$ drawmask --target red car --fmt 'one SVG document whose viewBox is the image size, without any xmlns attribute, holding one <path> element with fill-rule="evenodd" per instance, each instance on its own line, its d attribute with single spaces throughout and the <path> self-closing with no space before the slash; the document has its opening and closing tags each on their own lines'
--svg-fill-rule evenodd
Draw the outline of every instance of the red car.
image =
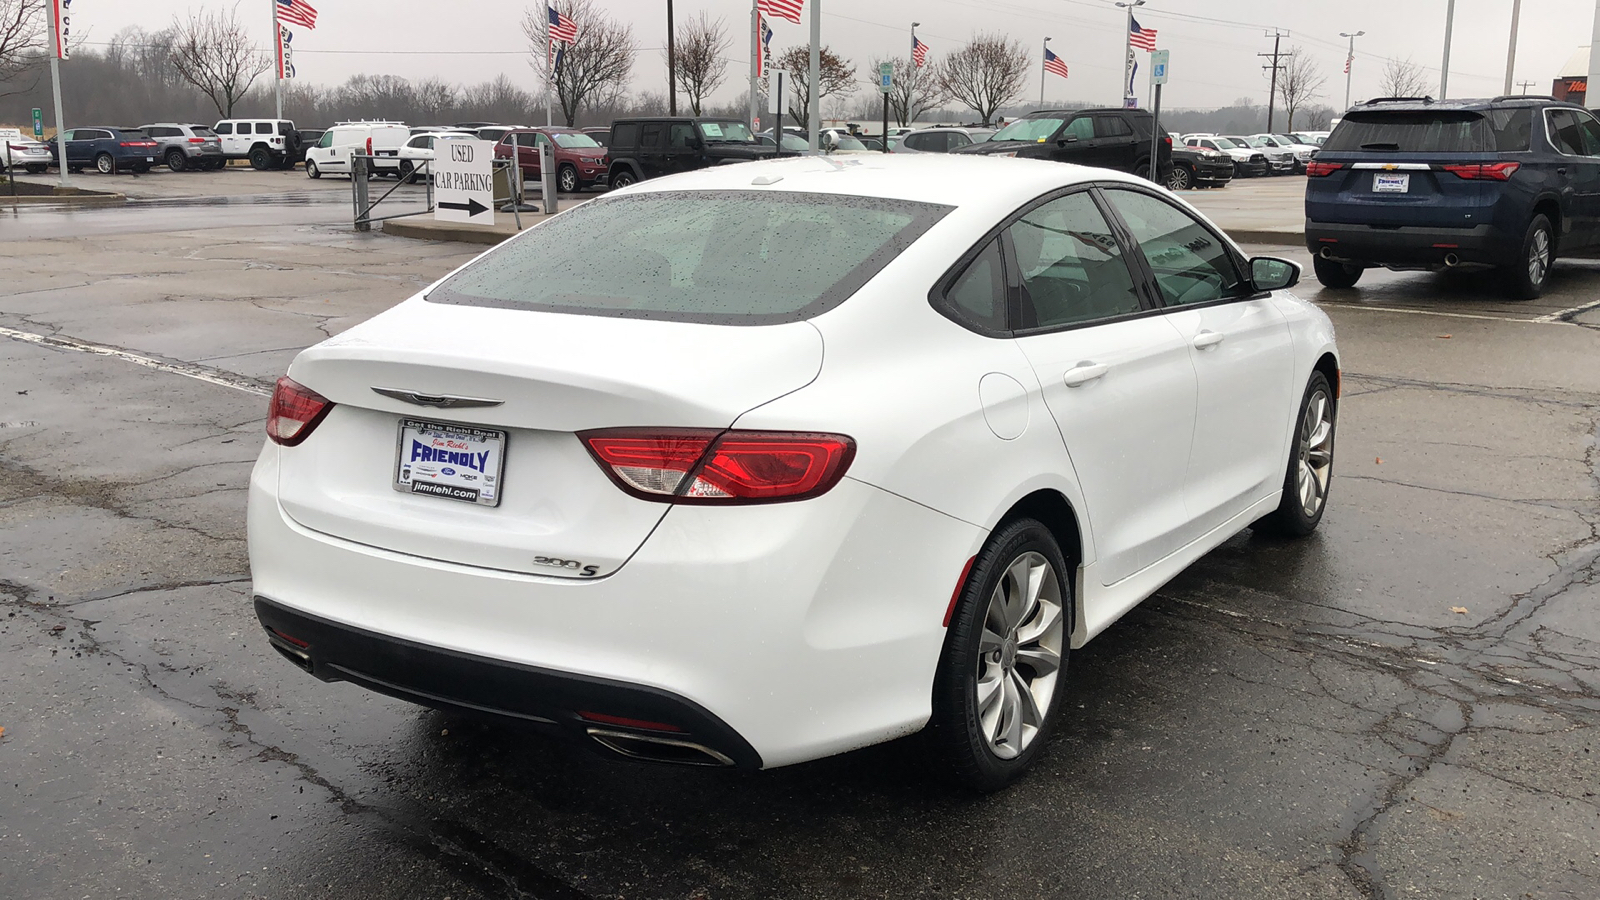
<svg viewBox="0 0 1600 900">
<path fill-rule="evenodd" d="M 557 168 L 557 186 L 562 193 L 569 193 L 606 182 L 609 162 L 608 151 L 590 136 L 575 128 L 540 128 L 518 129 L 505 134 L 495 146 L 496 158 L 511 159 L 514 151 L 513 141 L 518 142 L 519 165 L 525 179 L 541 179 L 538 146 L 552 142 Z"/>
</svg>

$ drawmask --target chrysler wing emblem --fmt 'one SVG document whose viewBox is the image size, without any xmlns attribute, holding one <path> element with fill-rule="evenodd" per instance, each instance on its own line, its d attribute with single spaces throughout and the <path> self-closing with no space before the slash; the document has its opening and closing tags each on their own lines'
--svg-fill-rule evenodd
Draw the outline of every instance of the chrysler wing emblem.
<svg viewBox="0 0 1600 900">
<path fill-rule="evenodd" d="M 392 388 L 372 387 L 374 393 L 415 405 L 445 409 L 495 407 L 503 404 L 502 400 L 467 397 L 448 395 L 431 395 L 418 392 Z"/>
</svg>

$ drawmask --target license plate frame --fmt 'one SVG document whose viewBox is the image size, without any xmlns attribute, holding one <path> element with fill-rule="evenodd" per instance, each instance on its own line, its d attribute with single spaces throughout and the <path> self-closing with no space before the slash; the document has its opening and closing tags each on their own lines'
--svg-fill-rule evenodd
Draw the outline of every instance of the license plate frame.
<svg viewBox="0 0 1600 900">
<path fill-rule="evenodd" d="M 392 488 L 405 494 L 434 497 L 493 508 L 498 507 L 503 496 L 503 470 L 509 438 L 506 430 L 404 417 L 398 423 Z M 408 443 L 408 433 L 415 433 L 419 439 L 415 449 Z"/>
<path fill-rule="evenodd" d="M 1377 193 L 1409 193 L 1409 185 L 1410 173 L 1375 172 L 1373 176 L 1372 192 Z"/>
</svg>

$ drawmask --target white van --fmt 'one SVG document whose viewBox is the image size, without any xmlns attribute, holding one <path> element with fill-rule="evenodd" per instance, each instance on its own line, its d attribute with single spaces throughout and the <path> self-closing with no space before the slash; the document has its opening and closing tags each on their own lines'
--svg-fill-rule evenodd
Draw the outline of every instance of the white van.
<svg viewBox="0 0 1600 900">
<path fill-rule="evenodd" d="M 399 150 L 410 137 L 410 129 L 404 123 L 386 122 L 344 122 L 329 128 L 316 145 L 305 150 L 305 167 L 308 178 L 319 178 L 323 174 L 351 174 L 351 156 L 358 153 L 379 157 L 371 162 L 371 175 L 400 175 Z"/>
</svg>

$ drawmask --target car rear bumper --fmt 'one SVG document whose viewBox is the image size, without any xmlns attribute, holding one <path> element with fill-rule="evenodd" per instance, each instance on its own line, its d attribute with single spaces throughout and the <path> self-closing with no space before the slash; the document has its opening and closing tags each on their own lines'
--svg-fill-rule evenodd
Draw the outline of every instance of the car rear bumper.
<svg viewBox="0 0 1600 900">
<path fill-rule="evenodd" d="M 1447 266 L 1447 256 L 1454 255 L 1461 264 L 1504 265 L 1516 262 L 1521 254 L 1521 235 L 1510 236 L 1487 224 L 1471 228 L 1448 228 L 1411 226 L 1389 227 L 1315 222 L 1307 218 L 1305 227 L 1306 245 L 1311 253 L 1329 258 L 1364 264 L 1404 268 L 1441 268 Z"/>
<path fill-rule="evenodd" d="M 849 478 L 821 497 L 799 502 L 736 507 L 674 506 L 625 566 L 607 577 L 588 579 L 527 575 L 407 556 L 312 531 L 288 519 L 276 499 L 279 448 L 269 444 L 252 474 L 248 512 L 250 557 L 259 614 L 270 629 L 288 622 L 306 630 L 303 665 L 315 675 L 340 677 L 429 706 L 471 709 L 538 724 L 568 736 L 589 737 L 577 703 L 596 703 L 600 714 L 665 723 L 741 765 L 774 767 L 822 757 L 919 731 L 930 714 L 932 680 L 946 635 L 942 619 L 963 565 L 983 542 L 984 530 Z"/>
</svg>

